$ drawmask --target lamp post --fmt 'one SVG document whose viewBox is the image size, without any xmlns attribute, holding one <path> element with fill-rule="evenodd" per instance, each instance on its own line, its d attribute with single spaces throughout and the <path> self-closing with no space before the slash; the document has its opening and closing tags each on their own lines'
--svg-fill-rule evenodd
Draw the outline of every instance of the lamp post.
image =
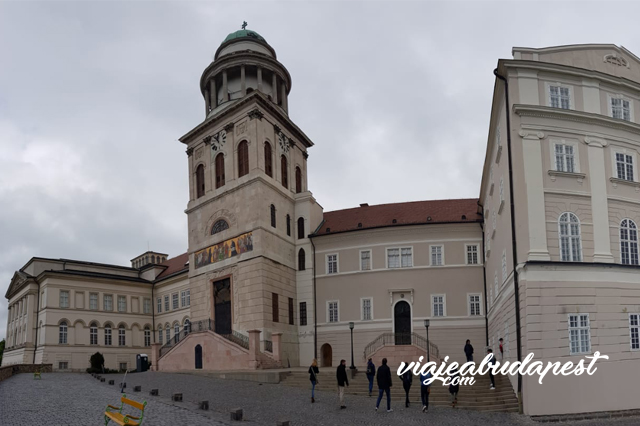
<svg viewBox="0 0 640 426">
<path fill-rule="evenodd" d="M 349 322 L 349 327 L 351 331 L 351 364 L 350 368 L 351 370 L 355 370 L 354 360 L 353 341 L 353 336 L 354 322 Z"/>
<path fill-rule="evenodd" d="M 428 332 L 430 321 L 429 319 L 425 319 L 424 321 L 424 325 L 426 329 L 427 347 L 427 362 L 430 362 L 430 351 L 429 336 Z"/>
</svg>

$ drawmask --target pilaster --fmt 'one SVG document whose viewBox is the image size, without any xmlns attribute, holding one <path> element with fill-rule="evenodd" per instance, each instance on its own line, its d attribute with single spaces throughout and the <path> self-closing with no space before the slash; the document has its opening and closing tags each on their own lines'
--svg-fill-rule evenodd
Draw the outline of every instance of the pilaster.
<svg viewBox="0 0 640 426">
<path fill-rule="evenodd" d="M 584 141 L 588 146 L 589 179 L 590 183 L 593 225 L 594 247 L 593 261 L 598 262 L 613 263 L 614 259 L 611 250 L 610 235 L 608 215 L 608 205 L 605 168 L 604 147 L 608 144 L 605 140 L 595 137 L 587 136 Z"/>
</svg>

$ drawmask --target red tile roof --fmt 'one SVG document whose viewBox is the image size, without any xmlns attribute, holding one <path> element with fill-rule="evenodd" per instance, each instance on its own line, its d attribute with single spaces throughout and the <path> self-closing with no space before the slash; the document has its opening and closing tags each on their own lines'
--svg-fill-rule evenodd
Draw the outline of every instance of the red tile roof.
<svg viewBox="0 0 640 426">
<path fill-rule="evenodd" d="M 451 200 L 434 200 L 363 206 L 355 208 L 327 212 L 323 214 L 324 221 L 315 235 L 325 235 L 357 230 L 395 226 L 438 223 L 453 223 L 478 222 L 482 219 L 478 211 L 478 199 L 453 199 Z"/>
<path fill-rule="evenodd" d="M 188 271 L 189 267 L 188 265 L 184 265 L 189 261 L 189 257 L 188 253 L 185 253 L 169 259 L 159 265 L 166 266 L 168 267 L 163 272 L 159 274 L 156 280 L 164 278 L 178 272 L 184 271 Z"/>
</svg>

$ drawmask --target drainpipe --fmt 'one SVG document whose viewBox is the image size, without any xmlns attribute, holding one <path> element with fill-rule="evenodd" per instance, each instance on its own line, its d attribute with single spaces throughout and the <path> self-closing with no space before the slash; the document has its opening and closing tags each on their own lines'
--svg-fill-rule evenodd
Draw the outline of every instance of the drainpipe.
<svg viewBox="0 0 640 426">
<path fill-rule="evenodd" d="M 489 345 L 488 319 L 488 310 L 487 293 L 486 270 L 486 262 L 484 258 L 485 239 L 484 224 L 484 220 L 479 223 L 481 229 L 482 235 L 482 239 L 483 271 L 483 275 L 484 297 L 484 301 L 485 323 L 485 346 Z M 484 207 L 478 201 L 478 205 L 481 209 L 483 215 L 484 212 Z"/>
<path fill-rule="evenodd" d="M 154 302 L 155 304 L 154 294 L 155 280 L 152 284 L 152 292 L 151 303 L 152 317 L 152 321 L 153 321 L 151 329 L 152 329 L 153 339 L 154 344 L 156 343 L 156 339 L 155 320 L 155 315 Z"/>
<path fill-rule="evenodd" d="M 507 143 L 508 165 L 510 205 L 510 217 L 512 244 L 513 267 L 514 287 L 514 297 L 516 316 L 517 361 L 521 362 L 522 357 L 520 309 L 519 292 L 519 285 L 517 267 L 517 252 L 515 222 L 515 213 L 513 179 L 511 144 L 510 108 L 509 99 L 509 91 L 508 80 L 499 74 L 497 67 L 493 73 L 499 79 L 504 82 L 505 90 L 505 108 L 507 131 Z M 519 412 L 523 414 L 522 389 L 522 376 L 518 371 L 518 384 L 517 393 L 519 404 Z"/>
<path fill-rule="evenodd" d="M 316 250 L 315 245 L 313 241 L 312 235 L 310 233 L 309 238 L 313 248 L 313 293 L 314 315 L 314 358 L 316 359 L 318 358 L 317 353 L 317 313 L 316 290 Z"/>
<path fill-rule="evenodd" d="M 33 359 L 32 364 L 35 364 L 36 353 L 38 344 L 39 318 L 40 304 L 40 302 L 39 304 L 40 298 L 40 287 L 41 285 L 39 281 L 38 284 L 38 294 L 36 310 L 35 334 L 34 346 Z"/>
</svg>

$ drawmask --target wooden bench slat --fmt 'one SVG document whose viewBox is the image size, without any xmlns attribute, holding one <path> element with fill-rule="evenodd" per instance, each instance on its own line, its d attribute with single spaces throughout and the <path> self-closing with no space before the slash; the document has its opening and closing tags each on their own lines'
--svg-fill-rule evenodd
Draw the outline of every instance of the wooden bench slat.
<svg viewBox="0 0 640 426">
<path fill-rule="evenodd" d="M 124 419 L 126 416 L 120 413 L 115 412 L 108 412 L 104 414 L 120 425 L 134 426 L 138 426 L 140 424 L 139 423 L 131 421 L 127 423 L 125 423 Z"/>
<path fill-rule="evenodd" d="M 121 401 L 124 403 L 143 411 L 145 407 L 145 405 L 134 400 L 129 399 L 124 397 L 122 397 Z"/>
</svg>

